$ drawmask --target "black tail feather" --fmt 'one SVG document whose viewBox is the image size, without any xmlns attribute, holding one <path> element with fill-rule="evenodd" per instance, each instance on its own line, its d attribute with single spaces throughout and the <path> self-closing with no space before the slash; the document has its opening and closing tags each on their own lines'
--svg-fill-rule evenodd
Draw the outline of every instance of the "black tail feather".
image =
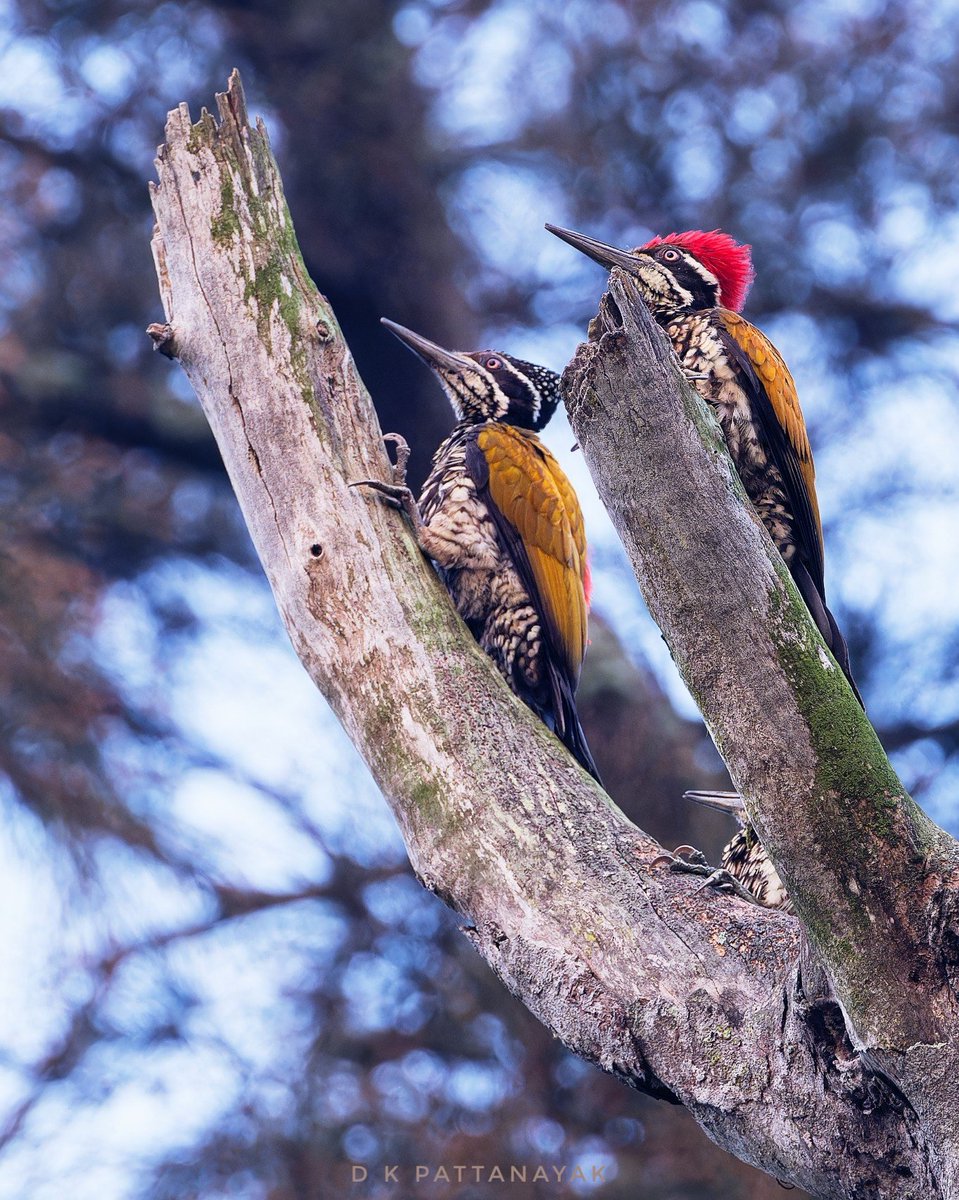
<svg viewBox="0 0 959 1200">
<path fill-rule="evenodd" d="M 566 735 L 562 740 L 573 755 L 590 775 L 603 787 L 602 781 L 585 737 L 584 732 L 575 711 L 568 714 Z"/>
<path fill-rule="evenodd" d="M 554 733 L 589 774 L 602 786 L 602 781 L 590 750 L 577 713 L 573 688 L 565 674 L 552 668 L 549 673 L 550 677 L 550 704 L 546 707 L 527 697 L 523 697 L 548 727 Z"/>
<path fill-rule="evenodd" d="M 826 615 L 830 626 L 832 637 L 826 639 L 838 664 L 847 678 L 854 693 L 861 706 L 865 709 L 865 704 L 852 673 L 848 648 L 846 641 L 839 628 L 831 611 L 826 607 Z"/>
<path fill-rule="evenodd" d="M 865 709 L 865 704 L 852 674 L 848 647 L 835 619 L 826 605 L 820 590 L 816 585 L 806 566 L 797 558 L 790 566 L 791 572 L 799 590 L 822 636 L 848 681 L 860 705 Z"/>
</svg>

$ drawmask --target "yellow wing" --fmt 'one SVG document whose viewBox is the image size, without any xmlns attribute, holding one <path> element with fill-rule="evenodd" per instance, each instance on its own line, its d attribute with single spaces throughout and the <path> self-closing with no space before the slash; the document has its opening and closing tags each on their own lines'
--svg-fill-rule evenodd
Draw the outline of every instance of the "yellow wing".
<svg viewBox="0 0 959 1200">
<path fill-rule="evenodd" d="M 819 566 L 820 586 L 823 554 L 823 535 L 815 483 L 815 471 L 810 444 L 794 381 L 783 359 L 775 347 L 761 331 L 735 312 L 725 309 L 719 309 L 720 318 L 726 331 L 747 361 L 795 458 L 799 478 L 791 479 L 794 473 L 789 462 L 777 462 L 787 487 L 802 494 L 793 496 L 796 519 L 801 528 L 807 509 L 809 524 L 808 536 L 816 542 L 807 548 Z"/>
<path fill-rule="evenodd" d="M 771 458 L 779 470 L 791 503 L 797 554 L 790 563 L 790 570 L 818 627 L 861 704 L 862 699 L 852 675 L 847 644 L 825 601 L 823 535 L 815 483 L 815 473 L 810 445 L 794 382 L 782 358 L 763 333 L 736 313 L 720 308 L 717 312 L 726 344 L 741 372 L 743 385 L 750 397 Z"/>
<path fill-rule="evenodd" d="M 541 616 L 554 649 L 575 688 L 585 652 L 587 638 L 586 545 L 582 513 L 572 486 L 553 456 L 532 432 L 496 422 L 480 427 L 475 440 L 488 481 L 486 485 L 495 517 L 519 572 Z"/>
</svg>

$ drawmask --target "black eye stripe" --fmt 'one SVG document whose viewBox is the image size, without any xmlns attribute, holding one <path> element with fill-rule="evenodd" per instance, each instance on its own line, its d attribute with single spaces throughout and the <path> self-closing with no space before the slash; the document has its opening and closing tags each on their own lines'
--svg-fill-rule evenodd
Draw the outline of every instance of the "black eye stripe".
<svg viewBox="0 0 959 1200">
<path fill-rule="evenodd" d="M 487 419 L 500 420 L 522 427 L 537 430 L 542 428 L 551 417 L 561 399 L 559 375 L 550 369 L 494 350 L 469 351 L 467 356 L 477 365 L 477 374 L 467 387 L 471 402 L 469 406 L 472 412 Z"/>
</svg>

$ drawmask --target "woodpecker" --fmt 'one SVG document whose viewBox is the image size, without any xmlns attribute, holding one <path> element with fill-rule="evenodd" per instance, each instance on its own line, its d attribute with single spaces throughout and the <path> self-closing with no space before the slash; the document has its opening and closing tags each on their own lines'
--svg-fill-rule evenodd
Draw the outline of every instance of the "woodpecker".
<svg viewBox="0 0 959 1200">
<path fill-rule="evenodd" d="M 733 815 L 741 827 L 724 848 L 721 860 L 721 869 L 734 879 L 761 905 L 792 914 L 794 910 L 792 903 L 775 867 L 745 814 L 741 799 L 737 793 L 728 792 L 686 791 L 684 798 Z"/>
<path fill-rule="evenodd" d="M 550 231 L 609 270 L 618 266 L 638 281 L 646 306 L 666 333 L 692 385 L 716 413 L 731 456 L 749 498 L 783 558 L 824 639 L 862 705 L 862 700 L 851 671 L 847 644 L 825 602 L 823 539 L 811 449 L 793 378 L 779 353 L 762 332 L 739 315 L 754 276 L 749 245 L 742 245 L 720 230 L 671 233 L 627 252 L 579 233 L 547 225 Z"/>
<path fill-rule="evenodd" d="M 535 435 L 549 421 L 561 397 L 559 376 L 550 370 L 495 350 L 454 353 L 387 319 L 381 321 L 435 373 L 454 409 L 458 422 L 434 455 L 432 467 L 417 504 L 404 480 L 408 446 L 396 435 L 386 435 L 399 444 L 393 484 L 362 480 L 408 512 L 422 550 L 434 561 L 460 615 L 513 690 L 539 716 L 594 778 L 600 778 L 578 719 L 574 697 L 587 644 L 589 574 L 582 512 L 572 487 L 553 455 Z"/>
</svg>

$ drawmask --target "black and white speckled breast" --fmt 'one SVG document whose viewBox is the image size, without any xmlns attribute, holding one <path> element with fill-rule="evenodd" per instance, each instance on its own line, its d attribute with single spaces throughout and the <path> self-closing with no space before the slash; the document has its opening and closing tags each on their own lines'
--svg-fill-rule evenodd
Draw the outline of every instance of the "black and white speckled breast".
<svg viewBox="0 0 959 1200">
<path fill-rule="evenodd" d="M 706 376 L 690 382 L 715 412 L 735 466 L 749 497 L 778 549 L 788 563 L 795 550 L 793 530 L 794 516 L 781 473 L 767 455 L 758 421 L 742 383 L 742 377 L 717 328 L 714 310 L 677 314 L 663 321 L 663 326 L 684 369 L 691 374 Z"/>
<path fill-rule="evenodd" d="M 722 865 L 762 905 L 791 913 L 795 910 L 775 867 L 751 825 L 746 825 L 730 840 L 723 852 Z"/>
<path fill-rule="evenodd" d="M 541 618 L 499 538 L 493 517 L 477 491 L 466 465 L 467 442 L 476 426 L 459 426 L 439 448 L 418 502 L 426 532 L 424 547 L 437 564 L 456 607 L 483 649 L 489 654 L 515 690 L 526 698 L 531 689 L 535 694 L 546 687 L 543 659 L 544 646 Z"/>
</svg>

